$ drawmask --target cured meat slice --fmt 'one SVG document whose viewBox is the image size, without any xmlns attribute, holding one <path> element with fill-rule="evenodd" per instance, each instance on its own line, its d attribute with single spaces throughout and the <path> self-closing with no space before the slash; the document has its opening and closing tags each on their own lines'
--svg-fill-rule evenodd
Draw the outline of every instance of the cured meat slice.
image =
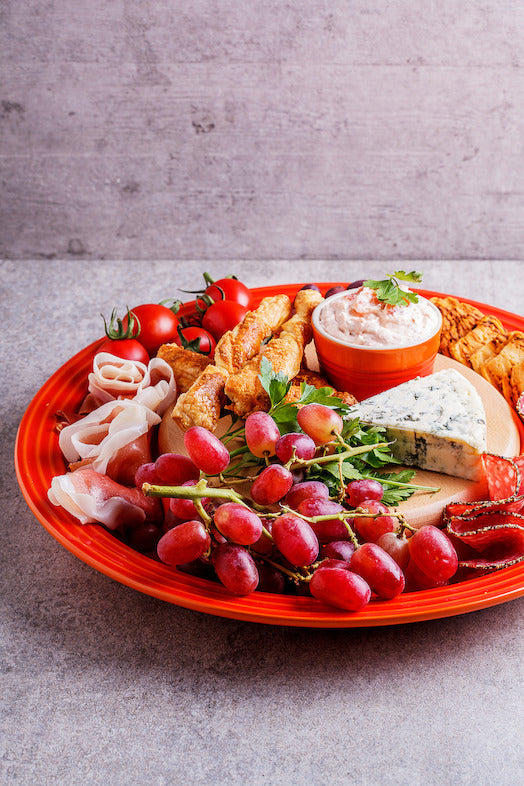
<svg viewBox="0 0 524 786">
<path fill-rule="evenodd" d="M 93 360 L 93 369 L 88 375 L 88 391 L 99 406 L 120 397 L 132 398 L 136 393 L 147 372 L 147 366 L 142 362 L 119 358 L 108 352 L 101 352 L 96 354 Z"/>
<path fill-rule="evenodd" d="M 524 496 L 519 496 L 510 501 L 506 500 L 492 501 L 482 501 L 474 503 L 453 502 L 446 505 L 445 521 L 455 517 L 471 517 L 486 513 L 508 512 L 513 513 L 524 514 Z"/>
<path fill-rule="evenodd" d="M 110 401 L 123 398 L 138 401 L 161 415 L 175 399 L 177 389 L 173 371 L 167 362 L 160 358 L 152 358 L 147 366 L 143 362 L 123 359 L 106 352 L 96 354 L 93 360 L 93 369 L 88 376 L 88 386 L 89 394 L 82 407 L 82 411 L 90 411 Z"/>
<path fill-rule="evenodd" d="M 173 402 L 175 400 L 177 389 L 173 371 L 167 362 L 159 358 L 152 358 L 149 363 L 145 377 L 139 385 L 135 396 L 134 401 L 147 407 L 160 415 L 162 415 Z"/>
<path fill-rule="evenodd" d="M 461 567 L 485 572 L 509 566 L 524 561 L 524 516 L 510 512 L 499 511 L 495 513 L 487 512 L 475 517 L 454 517 L 447 521 L 447 532 L 451 535 L 456 537 L 479 552 L 478 558 L 469 558 L 460 562 Z"/>
<path fill-rule="evenodd" d="M 470 503 L 451 503 L 445 507 L 444 521 L 447 533 L 464 545 L 478 552 L 478 556 L 467 555 L 461 560 L 459 578 L 463 580 L 483 573 L 512 565 L 524 560 L 524 456 L 505 458 L 484 453 L 482 460 L 488 486 L 490 500 Z"/>
<path fill-rule="evenodd" d="M 508 499 L 516 495 L 524 493 L 524 455 L 512 458 L 505 458 L 489 454 L 485 454 L 481 457 L 488 486 L 489 495 L 491 500 L 503 500 Z"/>
<path fill-rule="evenodd" d="M 142 464 L 151 460 L 147 436 L 152 426 L 157 425 L 161 420 L 160 416 L 144 405 L 127 399 L 123 399 L 106 403 L 82 419 L 63 428 L 59 436 L 59 446 L 64 456 L 74 469 L 83 466 L 88 466 L 98 472 L 111 474 L 114 480 L 132 485 L 135 471 Z"/>
<path fill-rule="evenodd" d="M 117 483 L 105 475 L 88 468 L 53 477 L 48 497 L 53 505 L 61 506 L 83 524 L 98 522 L 105 525 L 108 529 L 115 530 L 124 525 L 136 526 L 146 521 L 159 521 L 162 516 L 162 508 L 159 498 L 147 497 L 136 488 L 128 488 Z"/>
</svg>

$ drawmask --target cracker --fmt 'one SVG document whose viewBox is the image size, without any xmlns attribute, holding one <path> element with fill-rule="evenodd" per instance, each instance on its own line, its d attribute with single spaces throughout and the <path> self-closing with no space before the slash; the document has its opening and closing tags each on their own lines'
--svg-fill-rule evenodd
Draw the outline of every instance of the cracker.
<svg viewBox="0 0 524 786">
<path fill-rule="evenodd" d="M 488 316 L 484 316 L 477 325 L 460 339 L 449 346 L 451 357 L 467 366 L 472 367 L 471 358 L 475 352 L 488 344 L 492 341 L 496 344 L 502 340 L 507 340 L 507 332 L 500 321 L 496 317 Z"/>
<path fill-rule="evenodd" d="M 508 340 L 497 355 L 490 360 L 485 364 L 483 373 L 486 372 L 490 381 L 499 389 L 508 401 L 512 401 L 511 377 L 512 369 L 524 362 L 524 333 L 520 331 L 514 331 L 509 334 Z"/>
<path fill-rule="evenodd" d="M 512 368 L 510 379 L 510 384 L 512 395 L 512 402 L 514 406 L 516 406 L 519 398 L 524 392 L 524 362 L 522 362 Z"/>
<path fill-rule="evenodd" d="M 483 312 L 469 304 L 452 297 L 439 298 L 434 296 L 431 301 L 441 311 L 442 317 L 442 327 L 440 345 L 440 352 L 446 356 L 451 357 L 450 350 L 450 346 L 460 339 L 476 326 L 484 316 Z"/>
<path fill-rule="evenodd" d="M 478 373 L 484 376 L 490 381 L 484 371 L 484 369 L 489 360 L 495 357 L 507 341 L 507 337 L 499 340 L 493 340 L 478 349 L 471 355 L 470 359 L 471 367 Z"/>
</svg>

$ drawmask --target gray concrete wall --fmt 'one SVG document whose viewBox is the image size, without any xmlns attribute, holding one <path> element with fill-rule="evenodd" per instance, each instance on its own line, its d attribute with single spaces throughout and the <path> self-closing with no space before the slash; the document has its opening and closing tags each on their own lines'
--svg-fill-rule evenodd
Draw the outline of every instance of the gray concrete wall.
<svg viewBox="0 0 524 786">
<path fill-rule="evenodd" d="M 309 0 L 250 2 L 243 0 L 0 0 L 0 255 L 9 258 L 134 259 L 327 258 L 521 258 L 524 246 L 524 4 L 518 0 L 391 0 Z"/>
</svg>

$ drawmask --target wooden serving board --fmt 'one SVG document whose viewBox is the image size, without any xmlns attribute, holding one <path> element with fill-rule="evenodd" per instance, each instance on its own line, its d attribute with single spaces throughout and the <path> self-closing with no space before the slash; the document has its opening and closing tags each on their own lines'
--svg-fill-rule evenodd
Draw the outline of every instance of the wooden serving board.
<svg viewBox="0 0 524 786">
<path fill-rule="evenodd" d="M 435 363 L 434 372 L 449 368 L 454 368 L 466 377 L 478 391 L 485 409 L 487 424 L 487 446 L 488 452 L 507 457 L 518 455 L 521 451 L 521 442 L 519 430 L 516 423 L 516 417 L 511 408 L 499 391 L 476 372 L 452 359 L 438 355 Z M 487 498 L 487 489 L 485 481 L 477 482 L 419 469 L 413 482 L 417 484 L 435 486 L 441 489 L 435 493 L 415 494 L 399 505 L 398 510 L 405 515 L 407 521 L 414 526 L 438 523 L 445 505 L 453 501 L 471 501 Z"/>
<path fill-rule="evenodd" d="M 428 471 L 418 470 L 412 483 L 438 488 L 437 492 L 417 493 L 399 505 L 397 510 L 403 514 L 411 525 L 417 527 L 427 524 L 435 524 L 439 522 L 444 508 L 450 501 L 471 501 L 486 498 L 487 490 L 485 482 L 476 482 Z M 516 423 L 516 416 L 502 395 L 479 374 L 452 359 L 439 355 L 436 359 L 434 371 L 438 371 L 448 368 L 454 368 L 465 376 L 476 388 L 482 400 L 485 409 L 487 421 L 487 442 L 488 452 L 507 457 L 521 454 L 521 442 L 519 430 Z M 159 447 L 162 452 L 184 453 L 183 433 L 173 421 L 169 411 L 164 415 L 159 431 Z M 217 430 L 217 435 L 221 435 L 229 423 L 229 418 L 224 418 Z M 316 358 L 308 354 L 308 365 L 314 369 Z"/>
</svg>

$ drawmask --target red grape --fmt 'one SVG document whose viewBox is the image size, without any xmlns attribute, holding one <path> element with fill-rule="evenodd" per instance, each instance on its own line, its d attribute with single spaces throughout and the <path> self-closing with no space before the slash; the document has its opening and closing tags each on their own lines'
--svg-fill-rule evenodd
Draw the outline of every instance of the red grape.
<svg viewBox="0 0 524 786">
<path fill-rule="evenodd" d="M 284 464 L 291 460 L 294 454 L 296 459 L 308 460 L 314 457 L 316 450 L 316 446 L 314 441 L 308 435 L 300 433 L 288 433 L 279 438 L 275 446 L 275 451 L 278 458 Z"/>
<path fill-rule="evenodd" d="M 347 487 L 347 494 L 350 505 L 355 508 L 359 506 L 361 502 L 371 500 L 381 501 L 384 491 L 383 487 L 378 481 L 371 479 L 359 479 L 349 483 Z"/>
<path fill-rule="evenodd" d="M 136 471 L 134 481 L 137 488 L 141 489 L 142 485 L 147 482 L 153 485 L 160 485 L 161 481 L 156 469 L 155 462 L 149 462 L 140 466 Z"/>
<path fill-rule="evenodd" d="M 262 520 L 263 526 L 266 531 L 262 531 L 262 533 L 258 540 L 251 545 L 251 550 L 262 556 L 270 554 L 273 549 L 273 541 L 271 536 L 273 520 L 264 518 Z"/>
<path fill-rule="evenodd" d="M 309 518 L 333 514 L 333 515 L 346 512 L 343 506 L 329 499 L 315 498 L 307 498 L 300 503 L 297 508 L 298 513 Z M 328 542 L 332 540 L 348 540 L 350 536 L 343 520 L 337 518 L 316 522 L 311 522 L 310 524 L 319 541 L 324 542 Z M 352 520 L 348 520 L 351 526 Z"/>
<path fill-rule="evenodd" d="M 380 598 L 391 599 L 398 596 L 405 589 L 405 581 L 403 573 L 399 566 L 391 556 L 375 543 L 365 543 L 354 551 L 350 566 L 352 570 L 363 578 Z"/>
<path fill-rule="evenodd" d="M 318 498 L 327 500 L 329 497 L 329 490 L 326 484 L 319 481 L 303 481 L 292 486 L 285 499 L 285 504 L 290 507 L 296 510 L 299 504 L 306 499 L 311 498 Z"/>
<path fill-rule="evenodd" d="M 130 530 L 126 535 L 126 541 L 130 547 L 144 553 L 154 550 L 160 538 L 160 532 L 159 528 L 156 524 L 149 522 L 144 523 Z"/>
<path fill-rule="evenodd" d="M 448 580 L 453 576 L 458 567 L 458 560 L 456 552 L 451 542 L 443 531 L 432 525 L 425 525 L 416 531 L 409 540 L 409 547 L 411 559 L 422 572 L 433 581 L 439 582 Z"/>
<path fill-rule="evenodd" d="M 264 562 L 256 566 L 259 574 L 259 581 L 258 590 L 264 592 L 278 593 L 281 594 L 285 592 L 286 584 L 286 580 L 284 574 L 276 568 Z"/>
<path fill-rule="evenodd" d="M 227 467 L 230 460 L 230 456 L 228 451 L 224 444 L 216 436 L 206 429 L 200 426 L 192 426 L 184 433 L 184 445 L 191 459 L 199 469 L 209 475 L 214 475 L 223 472 Z"/>
<path fill-rule="evenodd" d="M 263 531 L 263 526 L 260 517 L 253 511 L 250 508 L 238 503 L 231 502 L 220 505 L 216 510 L 214 516 L 214 522 L 219 531 L 227 538 L 240 545 L 250 545 L 256 543 L 261 536 Z"/>
<path fill-rule="evenodd" d="M 310 565 L 316 560 L 319 552 L 319 546 L 317 538 L 311 526 L 305 521 L 291 514 L 285 514 L 274 520 L 272 533 L 275 544 L 283 556 L 293 565 L 299 567 Z"/>
<path fill-rule="evenodd" d="M 217 576 L 221 582 L 232 594 L 240 596 L 247 595 L 256 589 L 259 582 L 259 576 L 255 562 L 246 549 L 239 545 L 228 543 L 224 543 L 215 547 L 212 556 L 212 560 Z"/>
<path fill-rule="evenodd" d="M 200 515 L 192 499 L 186 498 L 170 498 L 170 503 L 169 505 L 171 513 L 182 521 L 188 521 L 192 519 L 198 520 L 200 519 Z M 193 480 L 189 480 L 182 484 L 182 486 L 195 486 L 197 481 Z M 207 502 L 206 498 L 202 498 L 202 503 Z"/>
<path fill-rule="evenodd" d="M 291 472 L 284 467 L 278 464 L 271 464 L 264 469 L 257 477 L 253 483 L 250 490 L 251 496 L 254 502 L 261 505 L 269 505 L 277 502 L 285 496 L 291 487 L 293 482 L 293 478 Z"/>
<path fill-rule="evenodd" d="M 275 455 L 275 446 L 280 437 L 280 432 L 273 418 L 267 412 L 257 411 L 249 415 L 245 422 L 245 439 L 248 447 L 252 454 L 258 457 L 271 456 Z"/>
<path fill-rule="evenodd" d="M 344 540 L 340 541 L 332 541 L 322 546 L 321 551 L 322 557 L 339 560 L 349 563 L 355 550 L 355 546 L 351 541 Z"/>
<path fill-rule="evenodd" d="M 295 485 L 304 481 L 305 476 L 305 472 L 303 468 L 298 468 L 298 467 L 290 470 L 293 478 L 293 484 Z"/>
<path fill-rule="evenodd" d="M 374 542 L 382 535 L 386 532 L 390 532 L 394 531 L 398 523 L 395 517 L 386 515 L 389 511 L 387 507 L 379 501 L 373 500 L 364 500 L 358 507 L 372 514 L 382 514 L 375 517 L 356 516 L 354 520 L 354 525 L 363 540 L 369 542 Z"/>
<path fill-rule="evenodd" d="M 316 598 L 328 604 L 350 611 L 359 611 L 367 605 L 371 597 L 371 591 L 364 579 L 349 570 L 336 567 L 324 567 L 320 566 L 315 572 L 309 584 L 311 593 Z"/>
<path fill-rule="evenodd" d="M 335 285 L 327 290 L 325 294 L 325 298 L 331 297 L 333 295 L 346 290 L 346 288 L 342 285 Z"/>
<path fill-rule="evenodd" d="M 394 532 L 386 532 L 377 539 L 376 543 L 392 557 L 402 570 L 406 568 L 410 559 L 409 546 L 409 542 L 404 535 L 398 535 Z"/>
<path fill-rule="evenodd" d="M 155 469 L 158 476 L 163 484 L 176 486 L 181 485 L 189 480 L 197 480 L 199 477 L 199 469 L 187 456 L 171 453 L 166 453 L 160 455 L 156 460 L 155 465 Z"/>
<path fill-rule="evenodd" d="M 303 431 L 311 437 L 317 445 L 324 444 L 332 441 L 334 437 L 334 433 L 341 433 L 343 426 L 343 420 L 339 414 L 327 406 L 320 404 L 312 403 L 304 406 L 299 409 L 297 415 L 297 420 Z"/>
<path fill-rule="evenodd" d="M 334 567 L 345 570 L 350 570 L 350 563 L 344 560 L 337 558 L 323 558 L 321 567 Z"/>
<path fill-rule="evenodd" d="M 160 560 L 165 563 L 173 566 L 190 562 L 199 558 L 207 551 L 211 543 L 210 536 L 201 521 L 187 521 L 166 532 L 160 539 L 157 545 L 157 553 Z"/>
<path fill-rule="evenodd" d="M 409 592 L 423 590 L 432 589 L 447 585 L 449 583 L 449 579 L 434 580 L 427 576 L 417 565 L 411 558 L 404 572 L 406 583 L 406 590 Z"/>
</svg>

